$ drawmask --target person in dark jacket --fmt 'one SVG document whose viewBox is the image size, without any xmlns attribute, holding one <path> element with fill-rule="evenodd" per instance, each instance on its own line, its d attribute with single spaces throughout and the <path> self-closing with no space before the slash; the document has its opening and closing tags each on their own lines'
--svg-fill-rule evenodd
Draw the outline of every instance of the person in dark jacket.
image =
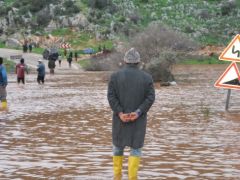
<svg viewBox="0 0 240 180">
<path fill-rule="evenodd" d="M 73 54 L 74 53 L 70 52 L 68 57 L 67 60 L 69 64 L 69 68 L 71 68 L 71 66 Z"/>
<path fill-rule="evenodd" d="M 32 51 L 32 44 L 30 42 L 28 46 L 29 52 L 30 54 Z"/>
<path fill-rule="evenodd" d="M 6 100 L 7 94 L 6 87 L 8 83 L 7 76 L 6 68 L 3 65 L 3 59 L 4 58 L 0 57 L 0 95 L 1 107 L 0 109 L 5 110 L 7 110 L 7 98 Z"/>
<path fill-rule="evenodd" d="M 76 63 L 78 60 L 78 52 L 76 50 L 74 54 L 75 59 Z"/>
<path fill-rule="evenodd" d="M 38 76 L 37 79 L 38 84 L 42 84 L 40 83 L 44 84 L 45 78 L 45 66 L 41 59 L 38 60 L 39 63 L 37 67 Z"/>
<path fill-rule="evenodd" d="M 59 66 L 60 67 L 61 67 L 62 55 L 60 54 L 58 58 Z"/>
<path fill-rule="evenodd" d="M 54 70 L 56 66 L 55 64 L 55 60 L 49 60 L 48 63 L 48 67 L 50 70 L 50 74 L 53 75 L 54 74 Z"/>
<path fill-rule="evenodd" d="M 27 53 L 28 47 L 27 43 L 26 43 L 24 44 L 23 45 L 23 52 L 26 53 Z"/>
<path fill-rule="evenodd" d="M 124 57 L 125 67 L 119 71 L 112 74 L 108 86 L 108 100 L 111 108 L 113 112 L 112 133 L 113 147 L 113 159 L 114 179 L 121 179 L 122 175 L 122 165 L 124 149 L 127 146 L 131 148 L 130 156 L 128 160 L 128 175 L 129 179 L 133 180 L 137 179 L 137 174 L 140 161 L 141 153 L 142 146 L 143 148 L 146 129 L 147 119 L 147 113 L 150 108 L 154 102 L 155 98 L 155 92 L 152 77 L 148 74 L 142 71 L 138 67 L 140 60 L 140 56 L 138 52 L 132 47 L 130 50 L 126 52 Z"/>
</svg>

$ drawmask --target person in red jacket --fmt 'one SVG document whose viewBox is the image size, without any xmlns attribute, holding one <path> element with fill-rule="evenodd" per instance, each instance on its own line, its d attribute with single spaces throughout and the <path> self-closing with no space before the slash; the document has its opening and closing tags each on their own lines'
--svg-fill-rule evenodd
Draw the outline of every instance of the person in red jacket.
<svg viewBox="0 0 240 180">
<path fill-rule="evenodd" d="M 25 71 L 28 75 L 27 65 L 24 63 L 24 59 L 22 58 L 21 57 L 20 63 L 16 65 L 16 69 L 17 79 L 18 85 L 21 81 L 24 85 L 25 83 Z"/>
</svg>

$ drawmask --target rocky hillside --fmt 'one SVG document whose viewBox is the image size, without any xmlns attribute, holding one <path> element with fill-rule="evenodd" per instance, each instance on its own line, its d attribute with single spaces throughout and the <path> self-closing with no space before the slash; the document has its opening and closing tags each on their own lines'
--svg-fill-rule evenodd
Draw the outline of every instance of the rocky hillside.
<svg viewBox="0 0 240 180">
<path fill-rule="evenodd" d="M 240 14 L 240 2 L 236 0 L 210 0 L 206 1 L 178 0 L 20 0 L 0 0 L 0 42 L 7 42 L 9 38 L 19 40 L 34 35 L 39 36 L 58 31 L 62 29 L 70 29 L 76 32 L 86 33 L 96 40 L 109 39 L 120 39 L 118 38 L 133 36 L 136 32 L 140 32 L 145 27 L 152 21 L 159 21 L 171 27 L 175 30 L 185 33 L 190 37 L 204 44 L 226 44 L 233 35 L 239 33 L 240 25 L 238 21 Z M 58 35 L 65 36 L 64 33 Z"/>
</svg>

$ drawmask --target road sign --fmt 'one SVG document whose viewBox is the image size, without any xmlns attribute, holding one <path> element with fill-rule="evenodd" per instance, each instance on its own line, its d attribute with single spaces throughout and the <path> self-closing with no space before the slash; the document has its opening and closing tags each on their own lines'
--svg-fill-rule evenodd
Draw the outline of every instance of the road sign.
<svg viewBox="0 0 240 180">
<path fill-rule="evenodd" d="M 234 38 L 230 43 L 224 50 L 219 57 L 220 60 L 231 61 L 239 61 L 240 63 L 240 34 L 239 34 L 234 37 Z"/>
<path fill-rule="evenodd" d="M 67 49 L 71 48 L 71 44 L 67 43 L 62 43 L 61 46 L 61 48 Z"/>
<path fill-rule="evenodd" d="M 236 62 L 232 62 L 230 66 L 228 66 L 228 67 L 225 71 L 216 82 L 214 86 L 216 87 L 230 89 L 236 89 L 240 90 L 240 73 L 237 66 Z"/>
</svg>

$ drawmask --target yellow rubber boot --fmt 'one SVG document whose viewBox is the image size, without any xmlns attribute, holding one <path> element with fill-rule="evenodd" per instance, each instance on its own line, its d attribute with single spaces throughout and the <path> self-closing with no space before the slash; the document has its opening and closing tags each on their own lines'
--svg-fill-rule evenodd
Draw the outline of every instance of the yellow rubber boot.
<svg viewBox="0 0 240 180">
<path fill-rule="evenodd" d="M 7 110 L 7 101 L 2 101 L 2 108 L 3 110 Z"/>
<path fill-rule="evenodd" d="M 122 176 L 122 166 L 123 156 L 113 156 L 113 164 L 114 176 L 114 180 L 121 180 Z"/>
<path fill-rule="evenodd" d="M 128 160 L 128 176 L 129 180 L 137 180 L 137 175 L 139 167 L 140 161 L 140 157 L 134 156 L 130 156 Z"/>
</svg>

